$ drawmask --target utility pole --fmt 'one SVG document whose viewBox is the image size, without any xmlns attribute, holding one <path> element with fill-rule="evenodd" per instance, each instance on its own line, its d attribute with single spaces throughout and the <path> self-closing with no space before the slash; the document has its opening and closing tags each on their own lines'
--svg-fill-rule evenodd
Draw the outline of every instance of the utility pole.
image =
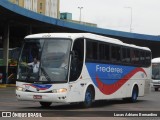
<svg viewBox="0 0 160 120">
<path fill-rule="evenodd" d="M 81 9 L 82 11 L 83 7 L 77 7 L 80 9 L 80 14 L 79 21 L 81 24 Z"/>
</svg>

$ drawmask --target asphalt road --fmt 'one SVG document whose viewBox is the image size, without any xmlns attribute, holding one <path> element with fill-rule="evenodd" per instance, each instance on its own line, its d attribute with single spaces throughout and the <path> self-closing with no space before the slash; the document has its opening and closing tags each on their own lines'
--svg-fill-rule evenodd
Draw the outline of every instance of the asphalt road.
<svg viewBox="0 0 160 120">
<path fill-rule="evenodd" d="M 71 105 L 57 104 L 53 103 L 51 107 L 47 108 L 42 108 L 39 103 L 35 102 L 25 101 L 18 101 L 15 96 L 15 87 L 9 87 L 5 88 L 0 88 L 0 109 L 1 113 L 3 111 L 27 112 L 25 111 L 33 112 L 37 112 L 48 113 L 48 115 L 52 115 L 52 117 L 56 116 L 57 117 L 61 117 L 61 115 L 66 117 L 77 117 L 75 116 L 82 117 L 80 116 L 85 117 L 101 117 L 105 114 L 104 113 L 105 111 L 107 115 L 108 114 L 112 113 L 111 117 L 112 115 L 113 117 L 113 111 L 115 114 L 124 113 L 123 111 L 133 113 L 139 111 L 139 112 L 146 111 L 150 111 L 154 113 L 154 111 L 160 111 L 160 91 L 155 92 L 154 90 L 150 91 L 152 92 L 146 96 L 142 97 L 139 97 L 137 102 L 135 103 L 127 103 L 120 99 L 115 100 L 103 101 L 99 101 L 95 102 L 91 108 L 89 108 L 85 109 L 78 105 L 79 104 Z M 125 120 L 126 118 L 121 117 L 122 120 L 124 119 Z M 150 118 L 147 117 L 148 120 L 150 120 L 151 116 Z M 116 119 L 117 118 L 113 119 L 116 120 Z M 131 119 L 133 118 L 128 118 Z"/>
</svg>

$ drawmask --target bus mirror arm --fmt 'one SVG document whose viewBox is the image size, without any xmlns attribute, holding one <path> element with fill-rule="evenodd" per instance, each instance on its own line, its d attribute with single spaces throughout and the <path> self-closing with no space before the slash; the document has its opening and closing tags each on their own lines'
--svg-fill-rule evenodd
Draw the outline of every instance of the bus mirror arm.
<svg viewBox="0 0 160 120">
<path fill-rule="evenodd" d="M 75 56 L 75 51 L 70 51 L 70 54 L 73 56 Z"/>
<path fill-rule="evenodd" d="M 76 51 L 71 51 L 70 54 L 71 54 L 73 58 L 77 58 L 78 55 L 77 55 Z"/>
<path fill-rule="evenodd" d="M 73 52 L 75 51 L 70 51 L 70 54 L 73 55 L 74 53 Z"/>
</svg>

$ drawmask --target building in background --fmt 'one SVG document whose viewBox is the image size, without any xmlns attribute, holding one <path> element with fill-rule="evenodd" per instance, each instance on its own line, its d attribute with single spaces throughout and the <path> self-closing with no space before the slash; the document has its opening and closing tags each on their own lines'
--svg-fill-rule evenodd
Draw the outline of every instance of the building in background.
<svg viewBox="0 0 160 120">
<path fill-rule="evenodd" d="M 82 24 L 88 26 L 97 27 L 97 24 L 93 23 L 86 22 L 82 21 L 73 20 L 72 17 L 72 13 L 64 12 L 65 13 L 60 13 L 60 19 L 64 20 L 75 23 Z"/>
<path fill-rule="evenodd" d="M 60 13 L 60 19 L 68 20 L 72 20 L 72 13 L 64 12 L 65 13 Z"/>
<path fill-rule="evenodd" d="M 82 21 L 72 20 L 72 13 L 64 12 L 65 13 L 60 13 L 60 0 L 8 0 L 11 2 L 17 5 L 32 11 L 48 16 L 55 18 L 57 18 L 71 22 L 72 22 L 85 25 L 95 27 L 97 27 L 97 24 L 93 23 L 90 23 Z"/>
<path fill-rule="evenodd" d="M 46 15 L 47 16 L 49 16 L 55 18 L 59 18 L 59 12 L 60 14 L 59 9 L 59 0 L 9 0 L 9 1 L 22 7 L 35 12 Z"/>
</svg>

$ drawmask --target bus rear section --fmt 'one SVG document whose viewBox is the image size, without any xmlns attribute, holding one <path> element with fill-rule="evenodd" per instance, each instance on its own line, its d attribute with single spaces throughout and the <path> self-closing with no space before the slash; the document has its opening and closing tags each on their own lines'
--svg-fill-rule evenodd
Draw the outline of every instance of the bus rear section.
<svg viewBox="0 0 160 120">
<path fill-rule="evenodd" d="M 134 102 L 138 99 L 136 98 L 144 95 L 149 93 L 150 89 L 151 73 L 151 52 L 148 48 L 131 45 L 120 42 L 122 41 L 118 41 L 110 42 L 113 40 L 109 39 L 104 40 L 106 41 L 101 41 L 94 39 L 95 40 L 88 39 L 86 38 L 86 63 L 87 70 L 91 79 L 95 86 L 95 98 L 96 100 L 103 99 L 109 99 L 122 98 L 128 101 Z"/>
</svg>

